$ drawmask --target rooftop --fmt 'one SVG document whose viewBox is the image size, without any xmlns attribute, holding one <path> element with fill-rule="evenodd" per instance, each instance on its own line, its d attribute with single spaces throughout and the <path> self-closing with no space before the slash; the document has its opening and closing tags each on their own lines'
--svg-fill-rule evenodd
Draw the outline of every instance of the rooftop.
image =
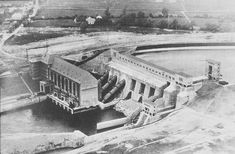
<svg viewBox="0 0 235 154">
<path fill-rule="evenodd" d="M 178 72 L 177 74 L 183 77 L 187 78 L 191 78 L 192 76 L 183 72 Z"/>
<path fill-rule="evenodd" d="M 125 55 L 128 57 L 140 62 L 148 65 L 155 68 L 159 69 L 173 75 L 177 72 L 175 72 L 173 71 L 161 66 L 153 64 L 154 63 L 149 62 L 139 58 L 132 55 Z"/>
<path fill-rule="evenodd" d="M 62 59 L 57 57 L 49 56 L 49 58 L 43 59 L 42 62 L 50 62 L 45 64 L 51 64 L 51 69 L 68 78 L 72 80 L 81 84 L 81 89 L 87 89 L 92 88 L 97 86 L 97 82 L 96 78 L 95 78 L 88 72 L 66 61 Z"/>
</svg>

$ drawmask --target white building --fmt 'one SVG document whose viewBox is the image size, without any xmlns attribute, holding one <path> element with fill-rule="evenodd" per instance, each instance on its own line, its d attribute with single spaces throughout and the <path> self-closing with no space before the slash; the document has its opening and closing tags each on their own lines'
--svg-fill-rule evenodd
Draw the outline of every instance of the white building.
<svg viewBox="0 0 235 154">
<path fill-rule="evenodd" d="M 94 24 L 96 20 L 95 18 L 89 17 L 87 18 L 86 19 L 86 20 L 89 25 L 94 25 Z"/>
</svg>

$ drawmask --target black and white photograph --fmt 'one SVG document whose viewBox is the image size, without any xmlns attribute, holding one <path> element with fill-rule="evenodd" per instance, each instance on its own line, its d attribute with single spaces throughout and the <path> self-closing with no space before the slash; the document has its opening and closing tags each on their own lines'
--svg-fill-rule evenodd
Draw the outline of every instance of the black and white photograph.
<svg viewBox="0 0 235 154">
<path fill-rule="evenodd" d="M 0 154 L 235 154 L 235 0 L 0 0 Z"/>
</svg>

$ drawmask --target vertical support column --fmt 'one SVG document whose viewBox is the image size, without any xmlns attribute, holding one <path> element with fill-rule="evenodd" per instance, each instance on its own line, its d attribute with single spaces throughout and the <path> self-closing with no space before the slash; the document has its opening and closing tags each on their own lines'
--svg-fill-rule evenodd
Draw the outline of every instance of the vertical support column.
<svg viewBox="0 0 235 154">
<path fill-rule="evenodd" d="M 77 96 L 77 86 L 75 82 L 74 83 L 74 96 Z"/>
<path fill-rule="evenodd" d="M 150 86 L 149 84 L 145 84 L 145 90 L 143 95 L 143 99 L 148 99 L 149 98 Z"/>
<path fill-rule="evenodd" d="M 158 87 L 154 87 L 155 89 L 154 96 L 160 96 L 160 88 Z"/>
<path fill-rule="evenodd" d="M 64 86 L 64 91 L 66 91 L 66 81 L 65 83 L 66 79 L 64 76 L 63 80 Z"/>
<path fill-rule="evenodd" d="M 71 92 L 73 96 L 74 94 L 74 83 L 75 82 L 71 81 Z"/>
<path fill-rule="evenodd" d="M 69 93 L 72 94 L 72 82 L 73 81 L 69 80 Z"/>
<path fill-rule="evenodd" d="M 138 98 L 141 84 L 137 79 L 136 82 L 136 86 L 133 92 L 133 99 L 136 101 L 138 101 Z"/>
</svg>

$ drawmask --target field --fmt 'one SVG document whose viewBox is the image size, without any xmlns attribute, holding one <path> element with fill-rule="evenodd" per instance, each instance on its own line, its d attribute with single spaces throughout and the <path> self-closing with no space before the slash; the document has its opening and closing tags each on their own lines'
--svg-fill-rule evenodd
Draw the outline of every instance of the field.
<svg viewBox="0 0 235 154">
<path fill-rule="evenodd" d="M 180 6 L 178 4 L 158 3 L 152 0 L 145 1 L 141 0 L 142 1 L 132 0 L 118 0 L 120 1 L 110 0 L 103 1 L 95 0 L 82 0 L 78 1 L 70 0 L 65 1 L 61 0 L 50 0 L 46 3 L 42 4 L 42 9 L 43 10 L 38 13 L 38 17 L 44 16 L 45 18 L 56 17 L 61 17 L 79 15 L 83 14 L 88 15 L 94 15 L 98 14 L 102 15 L 105 9 L 109 6 L 110 10 L 114 16 L 119 16 L 124 8 L 127 8 L 127 13 L 132 12 L 137 12 L 141 11 L 146 12 L 146 14 L 157 12 L 161 11 L 162 8 L 166 7 L 170 10 L 180 10 Z"/>
</svg>

